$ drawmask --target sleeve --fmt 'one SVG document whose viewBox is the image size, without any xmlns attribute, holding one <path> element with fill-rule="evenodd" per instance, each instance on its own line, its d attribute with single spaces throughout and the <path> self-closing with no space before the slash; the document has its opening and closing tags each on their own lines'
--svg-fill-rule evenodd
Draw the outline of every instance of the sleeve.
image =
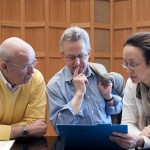
<svg viewBox="0 0 150 150">
<path fill-rule="evenodd" d="M 114 102 L 114 106 L 111 106 L 106 103 L 106 112 L 111 115 L 119 114 L 121 112 L 123 104 L 122 101 L 122 96 L 121 98 L 115 90 L 113 90 L 112 93 L 113 98 Z"/>
<path fill-rule="evenodd" d="M 132 83 L 131 79 L 128 79 L 126 84 L 124 97 L 123 100 L 123 105 L 122 120 L 122 124 L 127 124 L 128 126 L 128 131 L 129 133 L 133 133 L 137 135 L 141 132 L 140 131 L 138 127 L 138 111 L 136 103 L 136 99 L 135 94 L 136 93 L 135 89 L 136 89 L 134 84 Z"/>
<path fill-rule="evenodd" d="M 0 125 L 0 140 L 9 140 L 10 139 L 11 127 L 10 125 Z"/>
<path fill-rule="evenodd" d="M 57 82 L 52 83 L 52 81 L 50 81 L 47 86 L 47 91 L 49 107 L 49 118 L 53 127 L 57 134 L 59 134 L 57 127 L 57 124 L 76 124 L 77 119 L 79 115 L 82 116 L 82 110 L 80 110 L 78 114 L 74 115 L 74 112 L 70 102 L 67 102 L 64 94 L 62 94 L 63 89 L 59 86 Z"/>
<path fill-rule="evenodd" d="M 145 136 L 144 137 L 144 147 L 143 148 L 145 149 L 150 148 L 150 139 Z"/>
<path fill-rule="evenodd" d="M 122 124 L 127 124 L 128 126 L 128 131 L 129 133 L 133 133 L 137 135 L 139 135 L 141 132 L 138 126 L 138 119 L 139 113 L 137 108 L 136 99 L 135 92 L 136 94 L 136 88 L 135 84 L 132 83 L 131 79 L 128 79 L 126 85 L 125 90 L 125 94 L 123 100 L 123 107 L 122 120 Z M 144 138 L 144 147 L 142 148 L 146 149 L 144 148 L 149 148 L 150 146 L 150 139 L 145 136 L 143 136 Z"/>
</svg>

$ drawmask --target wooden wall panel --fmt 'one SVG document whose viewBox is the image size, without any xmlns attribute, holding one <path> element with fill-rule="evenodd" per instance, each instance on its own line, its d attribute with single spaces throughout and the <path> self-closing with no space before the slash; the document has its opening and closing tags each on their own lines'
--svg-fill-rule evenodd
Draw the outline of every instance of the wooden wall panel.
<svg viewBox="0 0 150 150">
<path fill-rule="evenodd" d="M 132 31 L 132 29 L 117 29 L 119 30 L 114 30 L 114 48 L 113 53 L 114 51 L 114 56 L 119 56 L 119 54 L 122 58 L 122 52 L 125 40 L 126 40 L 129 35 L 131 35 Z"/>
<path fill-rule="evenodd" d="M 142 21 L 150 21 L 150 6 L 149 8 L 150 4 L 150 1 L 148 0 L 137 0 L 137 21 L 141 22 Z"/>
<path fill-rule="evenodd" d="M 18 27 L 13 27 L 5 26 L 1 26 L 1 41 L 5 40 L 6 38 L 13 37 L 11 36 L 21 37 L 21 29 Z"/>
<path fill-rule="evenodd" d="M 62 34 L 65 29 L 63 28 L 56 28 L 52 27 L 50 28 L 49 29 L 49 41 L 48 45 L 49 47 L 48 52 L 49 56 L 50 56 L 53 57 L 51 56 L 60 57 L 60 45 L 59 47 L 60 38 Z"/>
<path fill-rule="evenodd" d="M 95 14 L 94 18 L 94 22 L 99 23 L 109 24 L 110 22 L 110 2 L 106 0 L 95 0 L 94 3 L 94 14 Z"/>
<path fill-rule="evenodd" d="M 149 10 L 150 1 L 148 0 L 114 0 L 113 2 L 113 6 L 114 6 L 112 10 L 113 16 L 113 20 L 114 22 L 112 30 L 113 38 L 113 43 L 112 52 L 114 52 L 114 54 L 112 54 L 112 67 L 114 71 L 119 72 L 125 77 L 125 81 L 128 77 L 128 76 L 126 72 L 118 66 L 119 61 L 121 61 L 122 57 L 123 44 L 129 35 L 138 31 L 150 31 L 150 8 Z"/>
<path fill-rule="evenodd" d="M 106 58 L 95 58 L 94 62 L 97 63 L 103 64 L 106 68 L 109 73 L 111 70 L 110 63 L 110 59 Z"/>
<path fill-rule="evenodd" d="M 36 52 L 41 52 L 45 53 L 46 49 L 45 48 L 45 29 L 42 27 L 27 27 L 29 28 L 25 28 L 25 40 L 34 48 Z"/>
<path fill-rule="evenodd" d="M 110 52 L 110 30 L 103 29 L 99 29 L 95 28 L 94 33 L 94 37 L 95 41 L 94 39 L 95 46 L 95 50 L 94 48 L 95 52 Z"/>
<path fill-rule="evenodd" d="M 132 22 L 132 1 L 130 0 L 118 0 L 120 1 L 115 1 L 114 4 L 114 15 L 113 13 L 114 22 L 115 24 L 130 23 Z"/>
<path fill-rule="evenodd" d="M 50 58 L 49 61 L 49 68 L 47 74 L 48 72 L 49 76 L 51 76 L 51 77 L 57 72 L 65 65 L 65 61 L 60 57 L 61 58 Z"/>
<path fill-rule="evenodd" d="M 138 27 L 137 30 L 138 32 L 145 31 L 150 32 L 150 26 L 148 27 Z"/>
<path fill-rule="evenodd" d="M 45 7 L 44 2 L 45 4 L 45 0 L 25 0 L 25 21 L 28 22 L 33 22 L 44 21 L 45 19 L 45 12 L 44 14 Z"/>
<path fill-rule="evenodd" d="M 60 55 L 59 41 L 62 33 L 65 29 L 71 26 L 78 26 L 82 27 L 87 30 L 90 36 L 92 50 L 91 54 L 90 61 L 95 62 L 101 63 L 105 65 L 108 71 L 115 71 L 121 73 L 127 80 L 127 74 L 122 68 L 120 64 L 122 60 L 122 56 L 123 44 L 127 37 L 131 34 L 137 31 L 150 31 L 150 12 L 149 8 L 150 2 L 149 0 L 0 0 L 0 42 L 11 36 L 16 36 L 21 38 L 31 44 L 35 50 L 37 58 L 39 62 L 37 68 L 41 71 L 44 76 L 46 84 L 52 76 L 60 69 L 66 64 Z M 48 127 L 49 126 L 47 134 L 54 134 L 54 133 L 49 123 Z"/>
<path fill-rule="evenodd" d="M 45 77 L 46 73 L 47 69 L 46 71 L 45 60 L 44 56 L 42 59 L 42 57 L 38 57 L 37 59 L 38 63 L 36 67 L 36 69 L 40 70 L 44 77 Z"/>
<path fill-rule="evenodd" d="M 70 19 L 71 23 L 85 23 L 90 22 L 90 0 L 70 0 Z"/>
<path fill-rule="evenodd" d="M 15 21 L 20 21 L 20 0 L 1 0 L 1 13 L 2 11 L 1 15 L 1 19 L 4 21 L 13 21 L 17 22 Z"/>
<path fill-rule="evenodd" d="M 49 20 L 50 22 L 65 23 L 66 21 L 66 0 L 50 0 L 49 3 Z"/>
</svg>

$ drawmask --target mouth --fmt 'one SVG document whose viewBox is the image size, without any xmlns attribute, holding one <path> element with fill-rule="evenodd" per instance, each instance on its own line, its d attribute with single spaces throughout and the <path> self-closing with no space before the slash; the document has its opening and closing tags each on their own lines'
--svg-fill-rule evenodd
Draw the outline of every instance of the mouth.
<svg viewBox="0 0 150 150">
<path fill-rule="evenodd" d="M 24 79 L 29 80 L 33 77 L 32 76 L 28 76 Z"/>
<path fill-rule="evenodd" d="M 79 67 L 79 69 L 78 73 L 84 73 L 84 69 L 85 71 L 84 67 L 80 66 L 82 67 Z"/>
<path fill-rule="evenodd" d="M 134 80 L 137 78 L 134 76 L 130 76 L 131 79 Z"/>
</svg>

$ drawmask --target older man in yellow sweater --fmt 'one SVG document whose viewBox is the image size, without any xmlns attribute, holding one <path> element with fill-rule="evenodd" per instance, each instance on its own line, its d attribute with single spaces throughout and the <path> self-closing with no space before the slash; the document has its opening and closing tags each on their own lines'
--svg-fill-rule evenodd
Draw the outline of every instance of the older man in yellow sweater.
<svg viewBox="0 0 150 150">
<path fill-rule="evenodd" d="M 42 75 L 39 71 L 34 68 L 37 63 L 37 61 L 35 57 L 35 53 L 33 49 L 29 44 L 22 40 L 16 37 L 12 37 L 5 40 L 0 46 L 0 140 L 6 140 L 13 139 L 19 137 L 24 137 L 33 136 L 37 137 L 45 134 L 47 127 L 45 119 L 46 107 L 46 100 L 45 83 Z"/>
</svg>

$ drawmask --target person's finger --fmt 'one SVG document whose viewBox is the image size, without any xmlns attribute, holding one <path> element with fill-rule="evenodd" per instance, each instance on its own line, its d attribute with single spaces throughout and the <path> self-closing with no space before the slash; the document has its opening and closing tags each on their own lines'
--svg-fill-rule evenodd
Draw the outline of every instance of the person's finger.
<svg viewBox="0 0 150 150">
<path fill-rule="evenodd" d="M 74 71 L 73 77 L 76 77 L 78 75 L 79 67 L 77 66 Z"/>
</svg>

